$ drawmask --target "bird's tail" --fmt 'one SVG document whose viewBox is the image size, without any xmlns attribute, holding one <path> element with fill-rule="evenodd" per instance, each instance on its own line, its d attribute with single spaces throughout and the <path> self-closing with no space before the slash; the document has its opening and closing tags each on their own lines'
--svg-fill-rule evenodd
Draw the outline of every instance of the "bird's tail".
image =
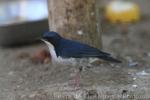
<svg viewBox="0 0 150 100">
<path fill-rule="evenodd" d="M 114 58 L 108 55 L 106 55 L 102 57 L 99 57 L 104 60 L 116 63 L 121 63 L 121 61 Z"/>
</svg>

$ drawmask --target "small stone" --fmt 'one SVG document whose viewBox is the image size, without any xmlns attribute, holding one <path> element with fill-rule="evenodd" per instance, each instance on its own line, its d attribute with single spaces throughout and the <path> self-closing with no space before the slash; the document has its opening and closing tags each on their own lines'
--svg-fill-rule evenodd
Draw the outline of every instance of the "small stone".
<svg viewBox="0 0 150 100">
<path fill-rule="evenodd" d="M 15 74 L 13 73 L 15 72 L 11 71 L 7 74 L 11 76 Z"/>
<path fill-rule="evenodd" d="M 134 80 L 138 79 L 134 77 L 133 80 Z"/>
<path fill-rule="evenodd" d="M 145 70 L 142 71 L 135 74 L 138 75 L 143 76 L 150 75 L 150 73 L 145 72 Z"/>
<path fill-rule="evenodd" d="M 140 63 L 137 62 L 129 62 L 128 66 L 131 67 L 139 66 L 137 65 Z"/>
<path fill-rule="evenodd" d="M 78 31 L 77 32 L 78 35 L 83 35 L 83 31 L 80 30 Z"/>
<path fill-rule="evenodd" d="M 128 91 L 129 90 L 122 90 L 122 95 L 126 94 Z"/>
<path fill-rule="evenodd" d="M 17 85 L 17 88 L 20 88 L 20 85 Z"/>
<path fill-rule="evenodd" d="M 133 86 L 132 84 L 132 87 L 137 88 L 138 86 L 134 84 Z"/>
</svg>

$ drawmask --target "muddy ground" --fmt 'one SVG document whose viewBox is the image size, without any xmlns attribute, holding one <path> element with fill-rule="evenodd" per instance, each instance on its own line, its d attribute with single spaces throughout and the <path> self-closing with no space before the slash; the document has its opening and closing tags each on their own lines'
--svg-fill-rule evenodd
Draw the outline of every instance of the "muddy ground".
<svg viewBox="0 0 150 100">
<path fill-rule="evenodd" d="M 149 100 L 150 98 L 150 43 L 150 15 L 148 11 L 143 13 L 144 16 L 140 22 L 129 25 L 128 33 L 128 37 L 125 38 L 125 34 L 121 34 L 121 26 L 111 25 L 107 23 L 103 23 L 103 50 L 111 53 L 118 58 L 124 62 L 121 64 L 113 64 L 106 62 L 96 62 L 90 67 L 84 65 L 84 69 L 81 73 L 81 78 L 80 87 L 76 88 L 73 84 L 73 80 L 74 76 L 80 65 L 74 66 L 54 66 L 50 63 L 41 64 L 33 63 L 29 56 L 21 57 L 20 56 L 21 53 L 25 53 L 31 55 L 38 49 L 42 48 L 46 48 L 44 44 L 33 44 L 31 45 L 12 48 L 0 48 L 0 100 L 104 100 L 113 100 L 111 99 L 120 100 L 137 100 L 137 99 L 141 100 L 145 99 Z M 147 4 L 150 0 L 145 0 L 145 4 Z"/>
</svg>

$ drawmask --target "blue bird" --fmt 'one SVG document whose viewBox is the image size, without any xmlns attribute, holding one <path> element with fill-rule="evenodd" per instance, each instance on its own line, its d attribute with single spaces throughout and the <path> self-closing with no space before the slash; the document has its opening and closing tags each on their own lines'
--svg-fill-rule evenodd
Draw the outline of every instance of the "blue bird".
<svg viewBox="0 0 150 100">
<path fill-rule="evenodd" d="M 42 40 L 48 45 L 50 52 L 53 61 L 58 61 L 58 57 L 65 58 L 98 58 L 103 60 L 112 62 L 117 63 L 121 63 L 121 61 L 116 59 L 111 56 L 111 54 L 101 51 L 98 49 L 90 46 L 86 44 L 85 44 L 75 41 L 63 38 L 63 37 L 58 34 L 59 33 L 54 32 L 50 31 L 52 32 L 48 32 L 44 33 L 43 38 Z"/>
</svg>

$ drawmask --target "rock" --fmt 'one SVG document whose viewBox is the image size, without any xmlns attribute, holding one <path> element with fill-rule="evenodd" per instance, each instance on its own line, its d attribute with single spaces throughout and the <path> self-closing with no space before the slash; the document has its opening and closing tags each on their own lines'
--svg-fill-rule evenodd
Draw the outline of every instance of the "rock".
<svg viewBox="0 0 150 100">
<path fill-rule="evenodd" d="M 139 87 L 135 84 L 133 85 L 131 86 L 135 88 Z"/>
<path fill-rule="evenodd" d="M 129 62 L 128 66 L 131 67 L 135 67 L 139 65 L 139 63 L 137 62 Z"/>
<path fill-rule="evenodd" d="M 138 79 L 134 77 L 133 80 L 134 80 Z"/>
<path fill-rule="evenodd" d="M 136 75 L 141 76 L 150 75 L 150 73 L 147 73 L 144 69 L 143 71 L 136 73 Z"/>
<path fill-rule="evenodd" d="M 122 95 L 126 95 L 128 91 L 129 90 L 122 90 Z"/>
<path fill-rule="evenodd" d="M 15 73 L 13 71 L 11 71 L 7 73 L 9 74 L 7 75 L 13 76 Z"/>
</svg>

